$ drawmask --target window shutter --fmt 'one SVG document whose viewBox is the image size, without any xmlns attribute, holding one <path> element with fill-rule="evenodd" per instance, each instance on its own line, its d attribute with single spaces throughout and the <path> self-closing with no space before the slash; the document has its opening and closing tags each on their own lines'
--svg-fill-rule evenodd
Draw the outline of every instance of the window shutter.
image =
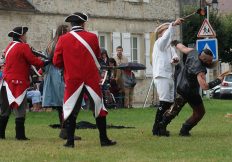
<svg viewBox="0 0 232 162">
<path fill-rule="evenodd" d="M 54 38 L 56 33 L 56 29 L 52 29 L 52 38 Z"/>
<path fill-rule="evenodd" d="M 113 50 L 113 56 L 117 55 L 116 54 L 116 48 L 121 45 L 121 34 L 118 32 L 113 32 L 113 36 L 112 34 L 113 39 L 112 44 L 113 42 L 113 47 L 112 52 Z"/>
<path fill-rule="evenodd" d="M 129 33 L 122 33 L 122 40 L 123 54 L 128 58 L 128 62 L 132 61 L 131 60 L 131 34 Z"/>
<path fill-rule="evenodd" d="M 148 77 L 152 77 L 152 66 L 150 60 L 150 33 L 145 33 L 145 49 L 146 63 L 146 76 Z"/>
</svg>

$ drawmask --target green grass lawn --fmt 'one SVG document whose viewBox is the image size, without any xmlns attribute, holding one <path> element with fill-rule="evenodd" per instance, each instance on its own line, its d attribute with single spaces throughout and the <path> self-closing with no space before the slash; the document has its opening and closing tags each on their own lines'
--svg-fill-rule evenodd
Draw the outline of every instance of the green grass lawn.
<svg viewBox="0 0 232 162">
<path fill-rule="evenodd" d="M 0 162 L 61 162 L 65 161 L 72 162 L 148 162 L 179 161 L 177 162 L 191 161 L 202 162 L 200 161 L 219 162 L 232 161 L 232 118 L 224 118 L 225 113 L 232 113 L 232 101 L 228 100 L 205 100 L 206 114 L 202 121 L 191 131 L 192 137 L 182 137 L 178 136 L 179 130 L 182 124 L 191 114 L 191 110 L 187 104 L 177 118 L 175 118 L 168 128 L 171 132 L 171 137 L 153 137 L 151 131 L 155 113 L 155 109 L 150 108 L 142 109 L 125 109 L 109 110 L 108 120 L 108 124 L 129 126 L 136 127 L 135 129 L 108 129 L 108 134 L 110 138 L 115 140 L 119 143 L 115 146 L 109 147 L 100 147 L 97 129 L 76 130 L 76 134 L 82 137 L 82 141 L 76 141 L 74 149 L 62 147 L 65 141 L 58 139 L 59 129 L 52 129 L 47 125 L 58 123 L 58 116 L 56 111 L 50 112 L 31 112 L 27 114 L 26 127 L 27 136 L 32 140 L 28 141 L 19 141 L 15 140 L 14 121 L 14 116 L 12 115 L 8 124 L 6 132 L 6 140 L 0 140 Z M 78 118 L 78 121 L 84 120 L 94 123 L 94 119 L 90 111 L 81 111 Z"/>
</svg>

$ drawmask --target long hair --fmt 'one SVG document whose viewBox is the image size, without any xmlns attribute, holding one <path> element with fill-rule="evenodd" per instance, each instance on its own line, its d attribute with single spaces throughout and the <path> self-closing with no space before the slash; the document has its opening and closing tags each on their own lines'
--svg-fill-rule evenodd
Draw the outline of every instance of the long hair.
<svg viewBox="0 0 232 162">
<path fill-rule="evenodd" d="M 55 47 L 60 36 L 67 33 L 68 31 L 68 25 L 67 25 L 61 24 L 63 25 L 60 25 L 57 27 L 55 35 L 53 39 L 48 45 L 46 51 L 51 57 L 52 58 L 53 56 Z"/>
<path fill-rule="evenodd" d="M 58 40 L 59 37 L 64 34 L 68 32 L 68 25 L 61 24 L 63 25 L 59 25 L 56 30 L 55 37 L 53 39 L 54 43 L 56 44 Z"/>
</svg>

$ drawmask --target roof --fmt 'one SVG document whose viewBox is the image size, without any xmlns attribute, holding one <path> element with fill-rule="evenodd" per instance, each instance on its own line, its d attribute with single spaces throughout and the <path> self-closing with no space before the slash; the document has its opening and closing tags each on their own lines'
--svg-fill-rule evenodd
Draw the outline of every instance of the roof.
<svg viewBox="0 0 232 162">
<path fill-rule="evenodd" d="M 19 11 L 36 11 L 36 9 L 31 3 L 26 0 L 0 0 L 0 10 L 4 10 Z"/>
</svg>

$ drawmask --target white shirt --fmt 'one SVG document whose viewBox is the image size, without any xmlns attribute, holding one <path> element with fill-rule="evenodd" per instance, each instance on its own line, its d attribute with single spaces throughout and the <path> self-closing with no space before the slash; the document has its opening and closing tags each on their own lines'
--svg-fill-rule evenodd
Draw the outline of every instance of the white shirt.
<svg viewBox="0 0 232 162">
<path fill-rule="evenodd" d="M 175 48 L 170 45 L 171 42 L 174 34 L 174 29 L 171 22 L 171 24 L 170 23 L 169 27 L 164 33 L 162 37 L 158 38 L 155 42 L 153 49 L 152 57 L 153 71 L 153 78 L 161 77 L 170 78 L 170 79 L 173 78 L 175 64 L 172 64 L 172 60 L 174 57 L 178 57 L 177 52 L 176 54 Z"/>
</svg>

